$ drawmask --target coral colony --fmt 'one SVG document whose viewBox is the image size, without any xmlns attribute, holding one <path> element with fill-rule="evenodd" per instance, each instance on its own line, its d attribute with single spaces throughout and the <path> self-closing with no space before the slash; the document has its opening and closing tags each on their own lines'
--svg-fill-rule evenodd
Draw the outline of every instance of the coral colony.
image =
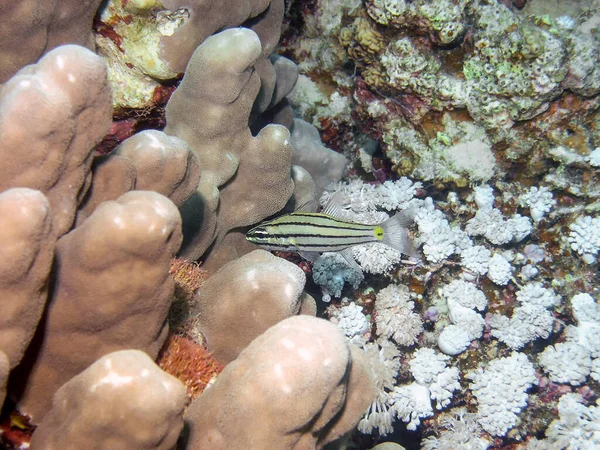
<svg viewBox="0 0 600 450">
<path fill-rule="evenodd" d="M 197 450 L 422 449 L 599 449 L 600 440 L 600 0 L 98 0 L 50 2 L 27 0 L 6 2 L 0 8 L 0 150 L 0 311 L 0 446 L 9 449 L 165 449 Z M 317 230 L 336 220 L 378 233 L 378 225 L 399 213 L 411 219 L 404 237 L 417 251 L 403 254 L 382 239 L 319 255 L 260 249 L 245 238 L 248 230 L 284 214 L 330 204 L 336 200 L 336 214 L 302 238 L 306 248 L 322 237 Z"/>
</svg>

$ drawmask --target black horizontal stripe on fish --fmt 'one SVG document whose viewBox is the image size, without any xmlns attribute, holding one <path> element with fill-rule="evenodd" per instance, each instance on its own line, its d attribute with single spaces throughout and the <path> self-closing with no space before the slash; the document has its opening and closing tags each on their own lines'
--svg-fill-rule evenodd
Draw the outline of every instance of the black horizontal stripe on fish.
<svg viewBox="0 0 600 450">
<path fill-rule="evenodd" d="M 271 222 L 266 224 L 266 226 L 279 227 L 294 226 L 301 227 L 310 227 L 326 229 L 331 229 L 350 230 L 354 231 L 363 230 L 368 230 L 372 231 L 373 226 L 358 226 L 344 222 L 347 226 L 332 225 L 318 224 L 313 224 L 305 222 L 293 222 L 273 223 Z"/>
<path fill-rule="evenodd" d="M 372 240 L 376 238 L 373 232 L 367 233 L 360 231 L 353 233 L 328 234 L 322 233 L 310 233 L 308 232 L 304 233 L 293 231 L 282 230 L 278 231 L 274 231 L 269 234 L 269 238 L 276 239 L 296 238 L 305 241 L 310 239 L 314 239 L 318 240 L 323 239 L 339 239 L 366 240 Z"/>
<path fill-rule="evenodd" d="M 303 244 L 297 247 L 304 249 L 305 248 L 312 248 L 310 249 L 319 248 L 344 248 L 353 246 L 367 243 L 368 242 L 360 241 L 362 242 L 347 243 L 349 244 L 343 243 L 345 244 Z M 292 245 L 290 244 L 290 246 L 294 246 Z"/>
<path fill-rule="evenodd" d="M 305 237 L 322 238 L 333 239 L 356 238 L 365 238 L 369 239 L 371 238 L 375 238 L 373 232 L 369 234 L 361 235 L 329 235 L 309 233 L 296 233 L 282 234 L 275 232 L 277 233 L 269 235 L 272 238 L 283 238 Z"/>
<path fill-rule="evenodd" d="M 340 240 L 346 240 L 351 242 L 362 243 L 376 241 L 377 239 L 373 234 L 366 236 L 346 236 L 348 235 L 336 236 L 310 235 L 303 235 L 292 234 L 288 235 L 280 235 L 258 236 L 253 237 L 258 241 L 270 242 L 277 241 L 283 241 L 290 242 L 290 240 L 295 240 L 303 243 L 309 241 L 312 243 L 318 243 L 321 241 L 326 243 L 335 240 L 339 242 L 335 244 L 338 245 Z"/>
</svg>

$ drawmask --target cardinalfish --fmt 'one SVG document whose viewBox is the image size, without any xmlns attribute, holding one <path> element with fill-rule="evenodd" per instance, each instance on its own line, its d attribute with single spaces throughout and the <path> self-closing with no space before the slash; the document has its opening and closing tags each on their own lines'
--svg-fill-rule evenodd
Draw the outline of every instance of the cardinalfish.
<svg viewBox="0 0 600 450">
<path fill-rule="evenodd" d="M 346 221 L 339 218 L 342 210 L 339 195 L 335 193 L 321 213 L 303 212 L 293 212 L 262 223 L 248 231 L 246 236 L 248 241 L 268 250 L 289 251 L 297 252 L 304 258 L 311 261 L 315 261 L 321 252 L 339 252 L 350 266 L 361 272 L 360 268 L 355 262 L 351 252 L 352 246 L 375 242 L 379 242 L 389 246 L 408 256 L 416 256 L 412 241 L 408 233 L 408 227 L 413 223 L 414 213 L 410 210 L 400 212 L 378 225 L 368 225 Z"/>
</svg>

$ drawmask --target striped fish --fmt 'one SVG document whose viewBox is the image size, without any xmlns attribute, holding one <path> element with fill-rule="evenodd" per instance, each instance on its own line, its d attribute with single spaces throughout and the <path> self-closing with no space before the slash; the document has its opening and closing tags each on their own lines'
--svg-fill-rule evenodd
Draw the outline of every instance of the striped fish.
<svg viewBox="0 0 600 450">
<path fill-rule="evenodd" d="M 298 212 L 290 213 L 262 223 L 248 231 L 246 236 L 249 241 L 261 247 L 269 250 L 290 251 L 298 252 L 307 259 L 314 260 L 316 253 L 329 252 L 341 252 L 350 265 L 358 267 L 347 250 L 354 246 L 374 242 L 380 242 L 410 256 L 415 256 L 415 252 L 411 241 L 408 235 L 407 227 L 413 223 L 414 214 L 410 211 L 401 211 L 381 224 L 375 225 L 367 225 L 345 221 L 337 218 L 341 208 L 335 195 L 322 213 Z"/>
</svg>

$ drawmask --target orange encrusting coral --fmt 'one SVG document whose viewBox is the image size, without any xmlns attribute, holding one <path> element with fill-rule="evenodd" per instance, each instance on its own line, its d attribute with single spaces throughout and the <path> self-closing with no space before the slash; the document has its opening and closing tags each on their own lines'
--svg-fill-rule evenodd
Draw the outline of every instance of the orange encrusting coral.
<svg viewBox="0 0 600 450">
<path fill-rule="evenodd" d="M 204 282 L 208 278 L 208 274 L 205 270 L 201 269 L 199 264 L 180 258 L 175 258 L 171 260 L 170 273 L 175 282 L 175 286 L 174 299 L 169 312 L 169 321 L 172 331 L 176 334 L 188 336 L 197 342 L 203 343 L 203 337 L 198 330 L 197 323 L 197 318 L 193 316 L 190 312 L 195 304 L 194 295 L 197 290 Z"/>
<path fill-rule="evenodd" d="M 167 340 L 166 344 L 159 356 L 158 363 L 161 369 L 179 379 L 186 386 L 189 397 L 193 400 L 200 395 L 211 381 L 223 370 L 223 366 L 217 361 L 212 356 L 205 348 L 188 338 L 176 335 L 171 335 Z"/>
<path fill-rule="evenodd" d="M 173 278 L 177 286 L 177 290 L 182 290 L 187 294 L 193 295 L 193 294 L 205 281 L 208 275 L 204 270 L 200 268 L 200 265 L 194 262 L 191 262 L 182 258 L 176 258 L 171 261 L 170 274 Z"/>
</svg>

